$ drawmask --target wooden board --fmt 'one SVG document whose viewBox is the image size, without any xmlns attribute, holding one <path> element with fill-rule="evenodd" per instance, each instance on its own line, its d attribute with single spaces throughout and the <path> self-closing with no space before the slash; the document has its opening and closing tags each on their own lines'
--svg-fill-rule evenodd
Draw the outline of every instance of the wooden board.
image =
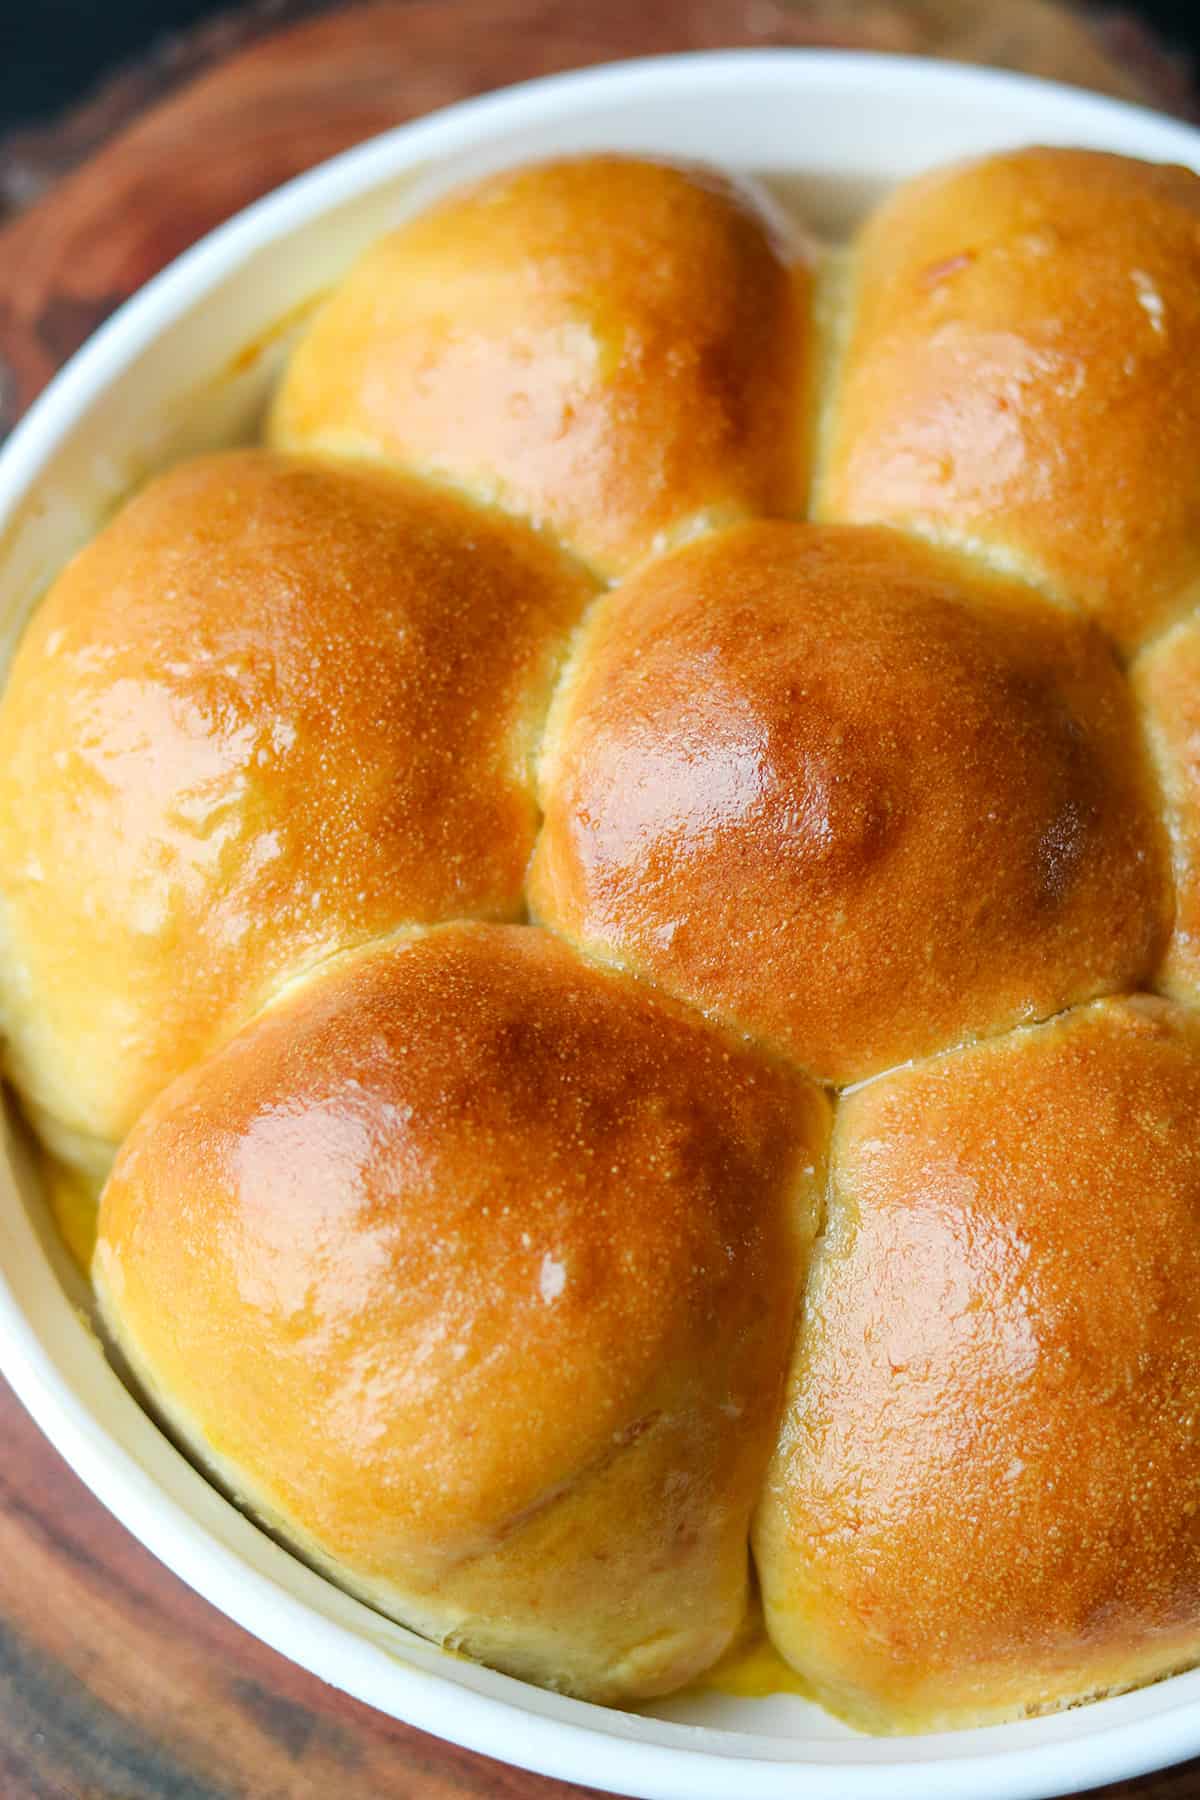
<svg viewBox="0 0 1200 1800">
<path fill-rule="evenodd" d="M 366 135 L 455 99 L 527 76 L 629 55 L 736 44 L 846 44 L 1001 63 L 1192 112 L 1186 76 L 1127 15 L 1109 15 L 1100 29 L 1043 0 L 527 0 L 392 0 L 325 11 L 308 0 L 261 0 L 257 7 L 162 48 L 68 120 L 0 142 L 0 205 L 11 213 L 0 234 L 0 431 L 10 426 L 57 367 L 115 305 L 199 234 L 278 182 Z M 257 1644 L 169 1576 L 91 1499 L 0 1385 L 0 1797 L 12 1800 L 563 1800 L 586 1790 L 522 1774 L 436 1742 L 340 1696 Z M 1108 1791 L 1145 1800 L 1198 1800 L 1200 1763 Z"/>
</svg>

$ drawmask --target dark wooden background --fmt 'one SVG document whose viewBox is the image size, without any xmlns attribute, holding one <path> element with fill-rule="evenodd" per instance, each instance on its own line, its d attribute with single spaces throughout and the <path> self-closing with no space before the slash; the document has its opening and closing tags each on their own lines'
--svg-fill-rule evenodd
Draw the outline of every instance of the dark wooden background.
<svg viewBox="0 0 1200 1800">
<path fill-rule="evenodd" d="M 948 56 L 1034 71 L 1197 116 L 1190 76 L 1125 9 L 1084 16 L 1041 0 L 389 0 L 334 8 L 307 0 L 262 0 L 158 49 L 68 118 L 0 140 L 0 434 L 12 425 L 61 362 L 120 301 L 187 244 L 260 193 L 350 143 L 447 102 L 529 76 L 629 55 L 743 44 L 828 44 Z M 0 1383 L 0 1800 L 562 1800 L 588 1791 L 521 1773 L 444 1745 L 339 1695 L 256 1643 L 166 1573 L 89 1497 Z M 1200 1763 L 1105 1792 L 1143 1800 L 1200 1800 Z"/>
</svg>

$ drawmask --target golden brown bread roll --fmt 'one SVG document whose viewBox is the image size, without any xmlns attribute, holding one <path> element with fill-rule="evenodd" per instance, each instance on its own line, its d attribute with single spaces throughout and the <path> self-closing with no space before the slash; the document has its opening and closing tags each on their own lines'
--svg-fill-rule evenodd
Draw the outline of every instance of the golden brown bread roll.
<svg viewBox="0 0 1200 1800">
<path fill-rule="evenodd" d="M 1138 1685 L 1197 1660 L 1200 1636 L 1200 1021 L 1172 1003 L 1144 997 L 1100 1002 L 1043 1025 L 882 1078 L 841 1101 L 831 1155 L 828 1223 L 812 1267 L 780 1441 L 754 1528 L 757 1563 L 771 1636 L 829 1706 L 868 1730 L 915 1731 L 982 1723 Z"/>
<path fill-rule="evenodd" d="M 808 490 L 808 427 L 803 395 L 807 363 L 809 280 L 807 264 L 780 247 L 750 201 L 716 174 L 616 156 L 589 156 L 506 172 L 452 195 L 375 246 L 332 296 L 291 361 L 270 422 L 278 446 L 380 457 L 438 475 L 553 529 L 601 574 L 616 575 L 705 523 L 749 513 L 799 510 Z"/>
<path fill-rule="evenodd" d="M 892 531 L 761 523 L 732 528 L 657 562 L 598 603 L 552 712 L 541 779 L 546 820 L 531 873 L 531 905 L 541 921 L 769 1042 L 821 1078 L 845 1084 L 912 1057 L 1136 983 L 1147 974 L 1169 926 L 1171 898 L 1162 837 L 1126 686 L 1100 633 L 1086 622 Z"/>
<path fill-rule="evenodd" d="M 1173 860 L 1176 896 L 1174 926 L 1156 984 L 1182 1000 L 1200 1004 L 1200 618 L 1193 614 L 1152 644 L 1134 662 L 1129 673 L 1145 718 L 1148 739 L 1160 777 Z"/>
<path fill-rule="evenodd" d="M 821 1190 L 828 1108 L 820 1092 L 645 990 L 587 964 L 535 929 L 480 925 L 438 928 L 334 960 L 175 1084 L 150 1108 L 122 1151 L 104 1193 L 94 1274 L 105 1318 L 157 1406 L 186 1444 L 261 1516 L 340 1582 L 415 1628 L 512 1672 L 596 1699 L 635 1699 L 670 1689 L 714 1660 L 741 1623 L 746 1598 L 748 1521 L 772 1444 L 796 1302 Z"/>
<path fill-rule="evenodd" d="M 830 402 L 816 510 L 821 518 L 898 524 L 978 552 L 1095 615 L 1122 645 L 1130 649 L 1200 593 L 1200 335 L 1200 180 L 1191 171 L 1082 150 L 1028 149 L 935 171 L 897 189 L 866 224 L 858 246 L 844 359 Z"/>
<path fill-rule="evenodd" d="M 73 1161 L 102 1161 L 155 1091 L 246 1018 L 284 980 L 320 956 L 411 922 L 467 915 L 517 917 L 536 823 L 531 764 L 560 654 L 592 587 L 527 529 L 390 474 L 246 451 L 198 460 L 155 481 L 65 570 L 28 627 L 0 705 L 0 944 L 0 1008 L 10 1070 L 50 1140 Z"/>
</svg>

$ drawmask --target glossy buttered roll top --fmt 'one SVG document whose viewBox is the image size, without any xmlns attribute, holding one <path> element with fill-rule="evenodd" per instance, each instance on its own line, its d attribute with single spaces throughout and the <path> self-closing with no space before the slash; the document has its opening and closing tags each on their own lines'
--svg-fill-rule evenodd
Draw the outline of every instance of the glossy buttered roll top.
<svg viewBox="0 0 1200 1800">
<path fill-rule="evenodd" d="M 829 396 L 816 506 L 821 518 L 892 523 L 967 549 L 1095 616 L 1127 651 L 1200 599 L 1200 389 L 1193 376 L 1200 349 L 1200 179 L 1189 170 L 1078 150 L 1030 149 L 939 170 L 897 189 L 865 226 L 852 261 L 847 306 L 835 329 L 844 346 Z"/>
<path fill-rule="evenodd" d="M 1039 1026 L 881 1078 L 842 1101 L 833 1142 L 827 1224 L 807 1294 L 778 1445 L 754 1532 L 757 1564 L 773 1640 L 835 1710 L 867 1729 L 926 1730 L 990 1722 L 1137 1685 L 1190 1665 L 1200 1657 L 1200 1162 L 1200 1020 L 1172 1003 L 1143 996 L 1099 1002 Z"/>
<path fill-rule="evenodd" d="M 0 821 L 0 1007 L 10 1072 L 55 1143 L 82 1158 L 110 1153 L 154 1093 L 258 1009 L 282 983 L 325 955 L 410 923 L 473 915 L 517 918 L 537 822 L 532 765 L 562 651 L 593 588 L 574 565 L 525 528 L 389 474 L 253 450 L 213 456 L 178 468 L 150 485 L 63 572 L 27 629 L 0 706 L 0 762 L 7 783 Z"/>
<path fill-rule="evenodd" d="M 1025 590 L 886 531 L 765 522 L 722 532 L 653 565 L 595 606 L 554 706 L 541 773 L 546 818 L 530 883 L 535 916 L 588 949 L 626 965 L 838 1084 L 1143 980 L 1162 953 L 1171 916 L 1170 878 L 1156 794 L 1127 685 L 1100 631 Z"/>
<path fill-rule="evenodd" d="M 772 1646 L 826 1705 L 869 1730 L 917 1731 L 1020 1716 L 1139 1684 L 1200 1660 L 1200 1164 L 1200 590 L 1200 185 L 1191 174 L 1074 150 L 1025 150 L 922 176 L 884 199 L 851 244 L 821 252 L 741 181 L 636 157 L 587 156 L 489 176 L 402 223 L 349 272 L 308 323 L 267 414 L 267 447 L 205 457 L 152 481 L 62 573 L 31 620 L 0 699 L 0 1017 L 6 1069 L 73 1188 L 111 1163 L 92 1268 L 104 1327 L 150 1407 L 212 1477 L 311 1563 L 396 1620 L 512 1674 L 606 1703 L 650 1699 L 701 1676 L 751 1629 L 754 1565 Z"/>
<path fill-rule="evenodd" d="M 599 573 L 615 577 L 672 542 L 735 517 L 801 509 L 807 488 L 810 267 L 801 245 L 782 242 L 754 200 L 711 171 L 679 169 L 625 157 L 587 157 L 505 172 L 423 213 L 371 250 L 324 307 L 285 377 L 271 420 L 271 439 L 283 447 L 352 453 L 425 471 L 548 526 Z"/>
<path fill-rule="evenodd" d="M 157 1101 L 125 1146 L 104 1193 L 95 1273 L 106 1319 L 168 1421 L 261 1515 L 364 1596 L 443 1641 L 532 1679 L 606 1700 L 646 1696 L 675 1688 L 718 1656 L 743 1621 L 748 1577 L 747 1529 L 773 1439 L 804 1261 L 819 1215 L 828 1108 L 820 1093 L 646 990 L 590 967 L 545 933 L 513 927 L 456 925 L 351 954 L 315 974 Z"/>
</svg>

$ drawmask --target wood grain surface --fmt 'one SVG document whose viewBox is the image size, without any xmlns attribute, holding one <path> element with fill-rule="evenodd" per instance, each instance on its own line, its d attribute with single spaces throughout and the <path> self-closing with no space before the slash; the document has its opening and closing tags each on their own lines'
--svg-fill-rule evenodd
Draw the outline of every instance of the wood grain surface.
<svg viewBox="0 0 1200 1800">
<path fill-rule="evenodd" d="M 1188 73 L 1125 11 L 1087 18 L 1041 0 L 410 0 L 329 9 L 310 0 L 259 0 L 258 5 L 156 49 L 69 119 L 0 141 L 0 333 L 0 431 L 9 428 L 58 366 L 121 300 L 201 233 L 283 179 L 363 137 L 450 101 L 528 76 L 635 54 L 739 44 L 826 44 L 944 55 L 1038 72 L 1196 115 Z M 0 1800 L 561 1800 L 591 1791 L 527 1775 L 437 1742 L 338 1695 L 246 1636 L 163 1570 L 94 1502 L 0 1385 Z M 1147 1800 L 1200 1800 L 1200 1763 L 1103 1792 Z"/>
</svg>

